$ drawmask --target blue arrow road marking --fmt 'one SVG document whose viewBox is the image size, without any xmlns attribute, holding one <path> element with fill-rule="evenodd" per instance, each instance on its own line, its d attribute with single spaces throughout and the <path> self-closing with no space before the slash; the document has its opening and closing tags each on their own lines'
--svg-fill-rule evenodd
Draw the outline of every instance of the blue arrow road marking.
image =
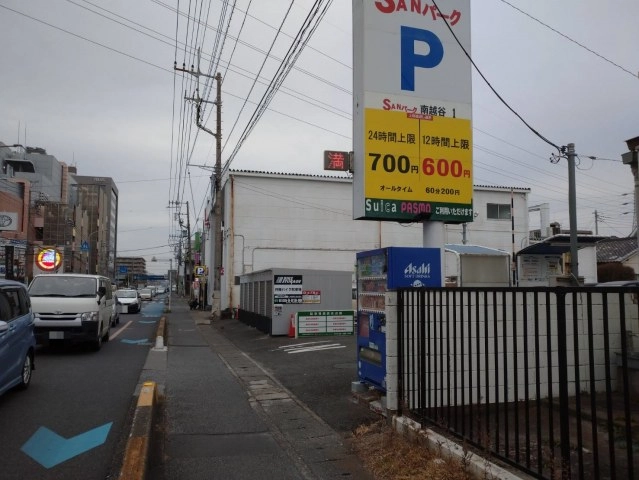
<svg viewBox="0 0 639 480">
<path fill-rule="evenodd" d="M 155 320 L 151 321 L 139 321 L 139 323 L 144 324 L 154 324 L 158 322 Z"/>
<path fill-rule="evenodd" d="M 105 442 L 113 422 L 111 422 L 71 438 L 67 439 L 59 435 L 45 427 L 40 427 L 21 448 L 23 452 L 46 468 L 51 468 L 74 457 L 99 446 Z"/>
<path fill-rule="evenodd" d="M 158 304 L 158 308 L 154 308 L 153 309 L 151 305 L 148 306 L 142 311 L 141 316 L 146 318 L 151 317 L 159 317 L 162 315 L 164 306 Z"/>
<path fill-rule="evenodd" d="M 143 344 L 148 344 L 149 341 L 148 338 L 144 338 L 144 339 L 135 340 L 123 339 L 120 341 L 123 343 L 130 344 L 134 344 L 138 345 Z"/>
</svg>

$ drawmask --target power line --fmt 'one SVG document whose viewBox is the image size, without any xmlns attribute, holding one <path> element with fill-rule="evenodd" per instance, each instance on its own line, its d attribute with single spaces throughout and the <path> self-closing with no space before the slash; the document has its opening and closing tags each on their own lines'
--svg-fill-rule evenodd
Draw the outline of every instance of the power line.
<svg viewBox="0 0 639 480">
<path fill-rule="evenodd" d="M 119 54 L 147 65 L 169 73 L 173 72 L 153 63 L 147 61 L 135 56 L 116 49 L 103 44 L 67 30 L 44 21 L 19 11 L 13 9 L 4 5 L 0 5 L 0 7 L 39 23 L 85 41 L 113 52 Z"/>
<path fill-rule="evenodd" d="M 254 80 L 247 94 L 234 123 L 230 131 L 226 136 L 226 140 L 222 150 L 224 150 L 229 139 L 236 127 L 240 119 L 240 117 L 247 103 L 249 98 L 253 91 L 257 82 L 257 79 L 264 68 L 266 63 L 270 56 L 270 54 L 275 45 L 275 43 L 283 26 L 293 4 L 292 1 L 289 6 L 277 32 L 270 45 L 269 49 L 266 53 Z"/>
<path fill-rule="evenodd" d="M 316 3 L 307 16 L 304 23 L 298 32 L 285 57 L 273 78 L 272 82 L 264 93 L 258 105 L 236 145 L 235 148 L 228 158 L 225 164 L 225 168 L 229 167 L 244 142 L 248 137 L 257 123 L 258 123 L 263 113 L 268 107 L 273 97 L 293 67 L 307 43 L 310 39 L 332 3 L 332 0 L 328 0 L 326 4 L 322 7 L 323 0 L 316 0 Z"/>
<path fill-rule="evenodd" d="M 443 19 L 449 31 L 458 45 L 462 50 L 466 57 L 468 58 L 472 65 L 489 88 L 502 103 L 505 106 L 533 133 L 539 138 L 556 149 L 561 153 L 561 148 L 542 135 L 524 120 L 522 116 L 509 105 L 501 96 L 487 79 L 478 67 L 468 52 L 459 40 L 457 36 L 452 29 L 448 21 L 439 8 L 435 0 L 433 0 L 433 4 Z"/>
<path fill-rule="evenodd" d="M 562 32 L 554 28 L 535 17 L 509 2 L 505 0 L 499 0 L 503 3 L 508 5 L 519 12 L 540 24 L 564 38 L 598 57 L 616 67 L 629 74 L 635 78 L 639 78 L 637 74 L 625 68 L 579 42 L 570 37 Z"/>
</svg>

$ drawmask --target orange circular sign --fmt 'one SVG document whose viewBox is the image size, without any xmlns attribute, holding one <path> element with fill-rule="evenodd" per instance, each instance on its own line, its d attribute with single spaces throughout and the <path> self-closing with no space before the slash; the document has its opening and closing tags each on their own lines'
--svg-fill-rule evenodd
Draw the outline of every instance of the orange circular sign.
<svg viewBox="0 0 639 480">
<path fill-rule="evenodd" d="M 36 258 L 36 263 L 39 268 L 44 271 L 51 271 L 55 270 L 60 267 L 62 260 L 62 256 L 56 249 L 50 248 L 48 249 L 40 250 Z"/>
</svg>

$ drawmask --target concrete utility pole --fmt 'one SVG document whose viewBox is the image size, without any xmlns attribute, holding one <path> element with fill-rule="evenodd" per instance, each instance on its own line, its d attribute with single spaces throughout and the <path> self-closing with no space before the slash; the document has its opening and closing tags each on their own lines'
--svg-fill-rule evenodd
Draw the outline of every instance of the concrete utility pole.
<svg viewBox="0 0 639 480">
<path fill-rule="evenodd" d="M 569 169 L 568 173 L 569 185 L 569 206 L 570 228 L 570 237 L 571 275 L 575 283 L 579 285 L 578 245 L 577 223 L 576 210 L 576 181 L 575 177 L 576 163 L 575 145 L 572 143 L 567 144 L 567 157 Z"/>
<path fill-rule="evenodd" d="M 623 163 L 629 165 L 634 177 L 634 212 L 635 218 L 639 218 L 639 174 L 638 170 L 639 156 L 639 136 L 628 140 L 626 142 L 629 151 L 621 155 Z M 639 222 L 638 220 L 635 229 L 638 245 L 639 247 Z"/>
<path fill-rule="evenodd" d="M 189 203 L 187 200 L 186 204 L 187 210 L 187 258 L 184 269 L 185 273 L 185 296 L 190 296 L 191 291 L 192 269 L 192 258 L 191 241 L 190 222 Z M 188 276 L 187 273 L 187 264 L 188 266 Z"/>
<path fill-rule="evenodd" d="M 214 216 L 214 239 L 215 243 L 214 252 L 214 284 L 212 304 L 212 317 L 219 319 L 221 315 L 221 280 L 222 258 L 222 210 L 221 205 L 222 201 L 221 188 L 221 76 L 218 72 L 216 76 L 217 88 L 216 107 L 217 105 L 217 119 L 216 117 L 217 128 L 215 137 L 216 143 L 215 187 Z"/>
<path fill-rule="evenodd" d="M 196 124 L 198 128 L 208 133 L 216 139 L 216 160 L 214 172 L 211 178 L 211 196 L 214 234 L 211 239 L 214 243 L 211 249 L 213 256 L 213 263 L 212 267 L 213 277 L 212 308 L 211 315 L 213 319 L 221 317 L 221 280 L 222 258 L 222 211 L 221 204 L 222 200 L 221 189 L 221 137 L 221 108 L 222 104 L 221 97 L 221 76 L 220 72 L 213 76 L 201 73 L 199 68 L 200 58 L 198 49 L 198 66 L 197 70 L 178 69 L 176 65 L 174 69 L 199 77 L 214 78 L 216 82 L 217 92 L 215 102 L 210 102 L 199 98 L 199 87 L 197 98 L 184 98 L 196 102 Z M 216 105 L 216 132 L 214 133 L 203 125 L 201 121 L 201 103 L 212 103 Z"/>
</svg>

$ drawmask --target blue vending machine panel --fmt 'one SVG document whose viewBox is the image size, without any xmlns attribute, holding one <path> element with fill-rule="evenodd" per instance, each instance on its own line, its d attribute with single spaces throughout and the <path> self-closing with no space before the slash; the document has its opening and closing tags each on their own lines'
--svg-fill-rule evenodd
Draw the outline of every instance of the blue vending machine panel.
<svg viewBox="0 0 639 480">
<path fill-rule="evenodd" d="M 384 392 L 386 388 L 386 349 L 385 328 L 386 324 L 385 305 L 385 295 L 387 288 L 387 257 L 385 249 L 357 253 L 357 319 L 357 344 L 358 376 L 360 380 Z"/>
<path fill-rule="evenodd" d="M 441 250 L 437 248 L 390 247 L 357 253 L 357 322 L 358 375 L 360 380 L 382 391 L 386 391 L 386 316 L 385 295 L 388 290 L 410 287 L 441 287 Z"/>
</svg>

